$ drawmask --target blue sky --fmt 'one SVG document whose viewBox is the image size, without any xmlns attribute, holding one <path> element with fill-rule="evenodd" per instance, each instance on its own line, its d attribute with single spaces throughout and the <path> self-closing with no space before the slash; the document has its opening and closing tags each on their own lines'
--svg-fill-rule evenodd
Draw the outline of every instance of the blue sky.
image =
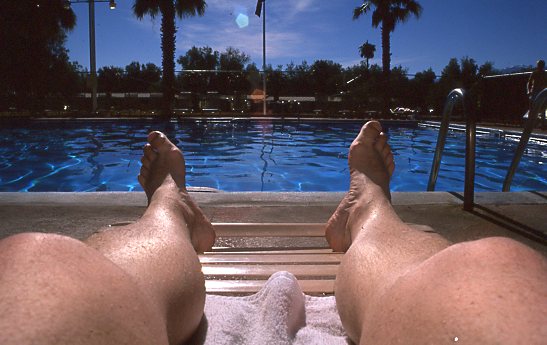
<svg viewBox="0 0 547 345">
<path fill-rule="evenodd" d="M 493 61 L 496 69 L 519 65 L 533 65 L 538 58 L 547 59 L 547 0 L 462 0 L 458 1 L 440 0 L 419 0 L 424 9 L 420 19 L 411 18 L 407 23 L 399 24 L 392 36 L 392 65 L 402 65 L 412 74 L 431 67 L 438 75 L 451 58 L 473 57 L 479 64 Z M 360 63 L 358 48 L 366 39 L 377 46 L 376 56 L 371 62 L 381 64 L 381 46 L 380 29 L 372 28 L 369 14 L 356 21 L 351 20 L 353 8 L 361 4 L 361 0 L 267 0 L 267 63 L 275 66 L 292 62 L 299 64 L 305 59 L 310 63 L 317 59 L 329 59 L 347 66 Z M 208 0 L 205 16 L 177 20 L 178 28 L 176 50 L 176 58 L 193 46 L 208 46 L 222 52 L 230 45 L 249 54 L 260 68 L 262 61 L 262 20 L 254 15 L 256 0 Z M 96 3 L 96 43 L 98 67 L 111 65 L 123 67 L 133 61 L 144 63 L 151 62 L 161 66 L 160 33 L 161 18 L 138 20 L 132 13 L 133 0 L 117 0 L 117 10 L 109 10 L 108 3 Z M 77 17 L 77 27 L 68 35 L 67 46 L 71 59 L 89 69 L 88 4 L 72 4 Z M 240 29 L 235 19 L 240 13 L 249 16 L 249 25 Z"/>
</svg>

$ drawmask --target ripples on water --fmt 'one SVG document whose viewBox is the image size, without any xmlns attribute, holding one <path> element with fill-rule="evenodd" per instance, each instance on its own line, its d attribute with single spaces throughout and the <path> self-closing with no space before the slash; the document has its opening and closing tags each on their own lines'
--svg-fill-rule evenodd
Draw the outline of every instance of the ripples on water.
<svg viewBox="0 0 547 345">
<path fill-rule="evenodd" d="M 13 124 L 0 129 L 0 191 L 123 191 L 142 190 L 135 179 L 140 168 L 140 157 L 149 129 L 165 130 L 184 151 L 187 164 L 187 183 L 191 186 L 206 186 L 228 191 L 346 191 L 349 183 L 346 152 L 362 123 L 316 123 L 257 121 L 240 120 L 231 122 L 184 121 L 166 126 L 142 121 L 94 122 L 41 122 L 23 126 Z M 397 165 L 391 187 L 395 191 L 425 191 L 435 147 L 437 131 L 423 128 L 386 127 Z M 476 191 L 500 191 L 506 171 L 516 148 L 516 142 L 487 136 L 477 138 Z M 463 191 L 465 140 L 463 133 L 449 133 L 435 190 Z M 544 146 L 530 144 L 514 179 L 512 190 L 547 190 L 546 155 Z"/>
</svg>

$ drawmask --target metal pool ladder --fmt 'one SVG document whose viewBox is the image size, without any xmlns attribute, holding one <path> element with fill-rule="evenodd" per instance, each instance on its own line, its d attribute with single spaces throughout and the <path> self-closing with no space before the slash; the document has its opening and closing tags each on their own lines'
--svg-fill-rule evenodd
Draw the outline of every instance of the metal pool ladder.
<svg viewBox="0 0 547 345">
<path fill-rule="evenodd" d="M 428 184 L 427 191 L 434 191 L 439 171 L 439 168 L 445 144 L 449 126 L 450 117 L 457 102 L 461 101 L 463 105 L 463 113 L 466 120 L 466 143 L 465 166 L 464 199 L 464 204 L 463 209 L 467 211 L 472 211 L 474 204 L 474 190 L 475 168 L 476 125 L 476 119 L 473 113 L 468 113 L 465 92 L 463 89 L 459 88 L 451 91 L 448 96 L 444 109 L 435 152 Z"/>
<path fill-rule="evenodd" d="M 528 118 L 525 123 L 518 146 L 509 169 L 505 178 L 502 191 L 506 192 L 510 191 L 510 186 L 515 173 L 530 137 L 531 133 L 539 119 L 538 113 L 541 113 L 544 119 L 547 105 L 547 88 L 545 88 L 537 95 L 528 114 Z"/>
</svg>

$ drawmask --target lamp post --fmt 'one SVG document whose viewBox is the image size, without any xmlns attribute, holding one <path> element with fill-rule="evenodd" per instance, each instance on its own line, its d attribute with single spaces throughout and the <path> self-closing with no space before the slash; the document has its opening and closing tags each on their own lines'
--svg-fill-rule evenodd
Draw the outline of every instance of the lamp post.
<svg viewBox="0 0 547 345">
<path fill-rule="evenodd" d="M 68 7 L 73 3 L 88 3 L 89 13 L 89 33 L 90 55 L 90 78 L 92 93 L 91 92 L 92 100 L 92 114 L 96 113 L 97 109 L 97 82 L 96 59 L 95 30 L 95 2 L 109 2 L 109 8 L 112 10 L 116 8 L 116 2 L 113 0 L 67 0 L 64 5 Z"/>
<path fill-rule="evenodd" d="M 267 113 L 266 92 L 266 4 L 266 0 L 257 0 L 257 4 L 255 13 L 259 18 L 262 12 L 263 26 L 263 63 L 262 67 L 263 75 L 263 114 L 265 117 Z"/>
</svg>

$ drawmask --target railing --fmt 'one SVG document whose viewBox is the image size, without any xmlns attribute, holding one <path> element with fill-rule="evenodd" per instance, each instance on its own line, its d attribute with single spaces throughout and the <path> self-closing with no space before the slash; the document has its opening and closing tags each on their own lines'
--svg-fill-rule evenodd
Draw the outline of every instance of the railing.
<svg viewBox="0 0 547 345">
<path fill-rule="evenodd" d="M 547 105 L 547 88 L 545 88 L 537 95 L 528 113 L 528 118 L 525 123 L 521 137 L 513 159 L 504 181 L 502 191 L 507 193 L 510 189 L 510 186 L 515 173 L 531 135 L 531 133 L 539 119 L 538 114 L 542 113 L 543 121 L 545 121 L 545 113 Z"/>
<path fill-rule="evenodd" d="M 439 132 L 435 154 L 433 161 L 427 189 L 429 191 L 434 191 L 439 171 L 440 164 L 445 144 L 449 126 L 450 117 L 457 102 L 461 101 L 463 105 L 463 113 L 466 120 L 466 143 L 465 166 L 464 199 L 464 210 L 469 211 L 473 211 L 474 201 L 475 158 L 476 132 L 476 120 L 474 114 L 468 114 L 465 93 L 464 89 L 455 89 L 449 93 L 443 113 L 441 125 Z"/>
</svg>

